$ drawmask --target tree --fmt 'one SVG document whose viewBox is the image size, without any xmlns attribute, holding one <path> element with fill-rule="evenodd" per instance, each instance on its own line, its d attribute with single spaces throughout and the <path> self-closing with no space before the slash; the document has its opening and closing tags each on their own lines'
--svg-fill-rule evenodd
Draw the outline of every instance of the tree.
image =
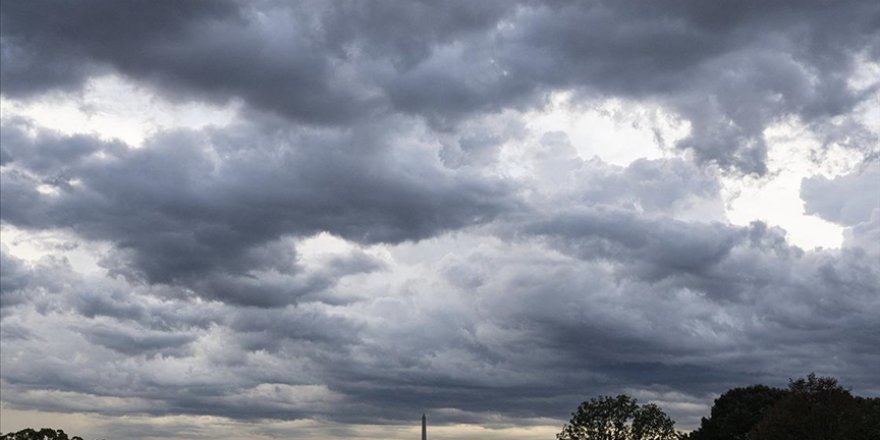
<svg viewBox="0 0 880 440">
<path fill-rule="evenodd" d="M 847 390 L 838 384 L 836 379 L 829 377 L 818 377 L 813 373 L 804 378 L 790 381 L 788 394 L 773 406 L 766 416 L 750 432 L 751 438 L 765 440 L 877 440 L 880 436 L 880 407 L 870 399 L 856 398 Z"/>
<path fill-rule="evenodd" d="M 690 440 L 744 440 L 749 439 L 748 434 L 765 416 L 775 404 L 788 393 L 784 390 L 763 385 L 754 385 L 748 387 L 731 389 L 715 400 L 709 418 L 703 418 L 699 428 L 686 437 Z"/>
<path fill-rule="evenodd" d="M 557 436 L 557 440 L 677 440 L 681 436 L 674 430 L 674 423 L 657 405 L 651 404 L 639 405 L 637 400 L 625 395 L 619 395 L 615 397 L 602 396 L 583 402 L 572 415 L 570 422 L 564 426 L 561 432 Z"/>
<path fill-rule="evenodd" d="M 4 435 L 0 435 L 0 440 L 83 440 L 81 437 L 77 436 L 70 438 L 68 436 L 63 430 L 57 429 L 43 428 L 38 431 L 30 428 L 25 429 L 14 433 L 8 433 Z"/>
<path fill-rule="evenodd" d="M 859 408 L 858 419 L 853 430 L 850 434 L 855 438 L 873 438 L 875 439 L 880 438 L 880 398 L 868 398 L 856 397 Z"/>
</svg>

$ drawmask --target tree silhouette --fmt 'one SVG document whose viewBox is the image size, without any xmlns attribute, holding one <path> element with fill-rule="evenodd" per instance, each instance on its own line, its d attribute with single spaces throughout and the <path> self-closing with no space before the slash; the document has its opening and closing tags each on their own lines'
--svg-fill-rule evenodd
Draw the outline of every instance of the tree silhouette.
<svg viewBox="0 0 880 440">
<path fill-rule="evenodd" d="M 747 440 L 749 433 L 766 415 L 775 404 L 787 395 L 787 391 L 762 385 L 754 385 L 748 387 L 731 389 L 715 400 L 709 418 L 702 418 L 700 427 L 686 437 L 690 440 Z"/>
<path fill-rule="evenodd" d="M 0 440 L 83 440 L 81 437 L 77 436 L 70 438 L 68 436 L 63 430 L 57 429 L 43 428 L 38 431 L 30 428 L 25 429 L 14 433 L 8 433 L 0 436 Z"/>
<path fill-rule="evenodd" d="M 674 423 L 657 405 L 651 404 L 639 405 L 637 400 L 625 395 L 619 395 L 615 397 L 602 396 L 583 402 L 572 415 L 570 422 L 564 426 L 561 432 L 556 436 L 557 440 L 675 440 L 681 438 L 674 428 Z"/>
<path fill-rule="evenodd" d="M 790 381 L 788 394 L 773 406 L 766 416 L 752 429 L 750 438 L 765 440 L 880 440 L 880 406 L 871 399 L 856 398 L 835 379 L 830 377 L 818 377 L 813 373 L 804 378 Z"/>
</svg>

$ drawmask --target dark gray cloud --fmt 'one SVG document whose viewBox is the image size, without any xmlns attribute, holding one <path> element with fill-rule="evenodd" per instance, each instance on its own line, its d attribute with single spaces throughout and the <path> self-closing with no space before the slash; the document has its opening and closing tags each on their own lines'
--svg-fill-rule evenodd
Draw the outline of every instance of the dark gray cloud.
<svg viewBox="0 0 880 440">
<path fill-rule="evenodd" d="M 66 228 L 87 239 L 110 241 L 115 247 L 102 264 L 113 272 L 152 283 L 182 283 L 207 298 L 220 298 L 243 304 L 267 306 L 288 304 L 309 291 L 324 289 L 342 275 L 378 269 L 380 265 L 363 256 L 334 262 L 321 273 L 300 274 L 293 242 L 284 237 L 302 237 L 325 231 L 362 243 L 397 242 L 427 238 L 437 233 L 484 222 L 511 206 L 510 189 L 501 181 L 485 181 L 465 172 L 450 172 L 431 162 L 419 162 L 422 156 L 399 154 L 390 136 L 370 139 L 371 133 L 279 132 L 276 139 L 251 131 L 230 136 L 222 132 L 211 135 L 182 132 L 164 134 L 149 141 L 145 148 L 135 149 L 82 136 L 66 137 L 42 132 L 31 138 L 19 123 L 4 124 L 4 151 L 9 158 L 2 173 L 2 221 L 27 229 Z M 40 194 L 40 185 L 49 185 L 57 194 Z M 48 161 L 57 149 L 70 157 Z"/>
<path fill-rule="evenodd" d="M 522 23 L 510 33 L 515 43 L 503 59 L 514 73 L 521 71 L 531 78 L 546 78 L 570 85 L 582 84 L 595 93 L 654 98 L 669 105 L 693 123 L 691 134 L 678 145 L 694 150 L 698 159 L 711 160 L 749 172 L 764 173 L 766 152 L 762 130 L 781 116 L 794 115 L 810 121 L 844 113 L 865 95 L 848 90 L 846 81 L 852 68 L 852 54 L 866 49 L 873 58 L 880 42 L 875 22 L 880 10 L 871 2 L 839 4 L 815 1 L 795 7 L 782 3 L 750 2 L 719 2 L 710 6 L 700 2 L 683 1 L 679 2 L 627 2 L 565 3 L 558 7 L 537 8 L 534 14 L 523 14 Z M 853 26 L 840 33 L 828 33 L 822 29 L 846 27 L 845 22 Z"/>
<path fill-rule="evenodd" d="M 469 115 L 512 107 L 529 108 L 542 105 L 549 90 L 574 90 L 590 96 L 612 96 L 654 100 L 670 107 L 692 123 L 691 135 L 678 144 L 695 152 L 697 159 L 752 173 L 766 173 L 764 128 L 791 115 L 829 135 L 834 130 L 827 122 L 845 115 L 877 88 L 855 89 L 849 85 L 859 56 L 876 61 L 880 52 L 880 36 L 876 24 L 880 11 L 875 1 L 824 2 L 816 0 L 795 6 L 780 2 L 715 2 L 709 7 L 699 1 L 643 2 L 443 2 L 380 2 L 369 5 L 312 2 L 293 4 L 213 2 L 180 8 L 165 2 L 93 3 L 16 2 L 3 6 L 3 94 L 14 97 L 78 85 L 91 75 L 109 69 L 169 91 L 169 96 L 224 101 L 240 99 L 254 107 L 308 123 L 341 124 L 391 111 L 420 115 L 445 131 Z M 861 142 L 851 147 L 872 150 L 872 146 Z M 827 141 L 843 141 L 847 136 L 837 136 Z"/>
<path fill-rule="evenodd" d="M 391 316 L 418 315 L 383 340 L 395 341 L 394 345 L 370 347 L 373 357 L 340 374 L 340 389 L 362 401 L 381 399 L 381 409 L 370 416 L 398 411 L 403 419 L 411 406 L 454 407 L 475 412 L 504 410 L 513 416 L 551 416 L 566 412 L 583 397 L 625 388 L 650 389 L 657 386 L 700 397 L 742 383 L 773 383 L 815 368 L 837 375 L 864 393 L 877 377 L 870 370 L 878 355 L 869 342 L 878 330 L 872 311 L 877 309 L 878 268 L 856 254 L 805 256 L 796 249 L 780 248 L 774 232 L 757 225 L 750 230 L 737 231 L 741 239 L 733 242 L 723 233 L 696 226 L 697 238 L 677 235 L 635 255 L 620 236 L 607 239 L 621 244 L 597 255 L 561 261 L 550 254 L 541 259 L 531 247 L 525 256 L 507 248 L 492 256 L 480 251 L 457 263 L 448 282 L 456 286 L 465 275 L 471 282 L 458 293 L 463 298 L 436 304 L 439 310 L 402 308 L 385 311 Z M 684 269 L 663 279 L 639 279 L 640 266 L 666 269 L 681 260 L 682 249 L 710 244 L 728 252 L 699 264 L 687 258 Z M 660 221 L 642 226 L 646 231 L 667 230 Z M 670 263 L 659 264 L 652 253 L 672 255 Z M 811 355 L 819 350 L 829 355 L 819 362 Z M 675 414 L 687 424 L 695 414 Z M 455 307 L 459 300 L 472 307 Z M 570 240 L 575 232 L 563 232 Z"/>
<path fill-rule="evenodd" d="M 214 210 L 210 220 L 236 226 L 237 217 L 217 204 L 227 193 L 210 191 L 214 174 L 226 189 L 245 190 L 245 182 L 268 190 L 289 177 L 273 175 L 269 155 L 307 184 L 310 174 L 268 144 L 242 150 L 226 131 L 205 137 L 183 132 L 150 141 L 141 150 L 72 136 L 73 145 L 92 145 L 60 163 L 27 154 L 63 146 L 66 137 L 38 131 L 34 138 L 13 124 L 7 126 L 9 160 L 3 167 L 4 222 L 24 228 L 68 228 L 82 238 L 111 241 L 115 247 L 108 258 L 133 253 L 108 269 L 141 273 L 154 285 L 79 279 L 65 263 L 48 260 L 35 266 L 3 253 L 4 341 L 39 355 L 50 335 L 26 311 L 70 330 L 69 349 L 90 353 L 86 358 L 106 365 L 99 376 L 58 361 L 5 360 L 3 371 L 16 406 L 81 411 L 83 403 L 37 400 L 24 389 L 56 389 L 96 399 L 123 398 L 130 406 L 116 406 L 107 413 L 210 414 L 244 419 L 321 417 L 343 422 L 405 421 L 413 408 L 455 408 L 462 412 L 439 416 L 438 421 L 492 423 L 486 412 L 500 412 L 509 417 L 555 417 L 585 396 L 631 389 L 675 391 L 696 400 L 741 383 L 772 382 L 813 369 L 836 375 L 858 390 L 869 389 L 873 380 L 876 291 L 879 269 L 855 247 L 833 252 L 807 253 L 786 243 L 784 232 L 758 223 L 746 227 L 674 219 L 681 209 L 719 197 L 718 182 L 683 160 L 639 160 L 623 168 L 573 158 L 567 139 L 552 135 L 543 139 L 548 153 L 537 158 L 538 169 L 556 178 L 546 192 L 534 194 L 487 227 L 509 243 L 483 246 L 435 261 L 405 287 L 366 286 L 347 303 L 326 303 L 315 291 L 359 289 L 338 281 L 351 273 L 369 279 L 382 264 L 359 252 L 331 260 L 315 271 L 299 266 L 294 242 L 281 236 L 257 235 L 237 248 L 207 247 L 206 253 L 222 252 L 226 262 L 193 251 L 160 271 L 140 263 L 181 252 L 149 241 L 166 228 L 164 218 L 208 220 L 194 208 Z M 180 395 L 181 382 L 155 376 L 171 358 L 190 368 L 210 368 L 215 374 L 183 381 L 190 391 Z M 228 204 L 269 209 L 284 198 L 257 199 L 257 191 L 229 199 Z M 293 151 L 318 156 L 308 164 L 347 165 L 321 158 L 328 143 L 301 144 Z M 63 167 L 70 185 L 52 185 L 57 194 L 39 194 L 34 188 Z M 235 171 L 207 160 L 210 151 L 237 155 Z M 368 235 L 349 235 L 324 216 L 314 222 L 349 239 L 372 243 Z M 315 401 L 304 406 L 290 402 L 309 387 L 320 387 Z M 855 176 L 815 181 L 819 187 L 851 184 Z M 147 204 L 154 217 L 124 206 L 123 200 Z M 285 234 L 309 234 L 318 230 L 293 226 Z M 249 170 L 248 155 L 260 161 L 262 173 Z M 816 350 L 834 355 L 816 365 Z M 368 218 L 362 228 L 388 227 Z M 199 264 L 182 270 L 176 265 L 189 259 Z M 207 304 L 185 295 L 192 288 Z M 173 270 L 174 278 L 148 277 Z M 268 309 L 242 308 L 238 305 L 272 306 Z M 701 415 L 681 412 L 682 420 Z M 290 298 L 306 301 L 292 308 Z M 134 232 L 143 229 L 143 242 Z"/>
<path fill-rule="evenodd" d="M 8 254 L 4 245 L 0 253 L 0 283 L 0 307 L 6 308 L 7 307 L 23 301 L 23 298 L 20 297 L 20 293 L 27 284 L 27 279 L 29 275 L 29 271 L 22 260 Z"/>
<path fill-rule="evenodd" d="M 51 177 L 63 177 L 66 167 L 73 165 L 93 154 L 106 149 L 118 150 L 125 147 L 118 143 L 104 143 L 94 137 L 85 135 L 61 136 L 34 126 L 25 119 L 11 117 L 10 122 L 4 124 L 4 128 L 0 134 L 0 156 L 2 160 L 0 164 L 7 165 L 16 162 L 26 168 Z M 33 138 L 28 134 L 28 130 L 36 130 L 38 134 Z"/>
<path fill-rule="evenodd" d="M 44 311 L 52 307 L 51 303 L 43 300 L 47 291 L 62 291 L 65 286 L 65 278 L 57 275 L 68 273 L 69 264 L 66 258 L 51 255 L 43 257 L 36 261 L 26 261 L 9 254 L 8 250 L 5 245 L 0 248 L 0 273 L 2 277 L 0 284 L 0 316 L 7 316 L 14 313 L 12 309 L 16 306 L 22 304 L 36 305 L 39 310 Z"/>
<path fill-rule="evenodd" d="M 182 334 L 170 333 L 152 332 L 141 329 L 123 329 L 92 326 L 81 330 L 82 334 L 92 343 L 129 356 L 144 355 L 181 356 L 187 354 L 186 346 L 193 341 L 194 337 Z"/>
<path fill-rule="evenodd" d="M 877 186 L 880 181 L 880 164 L 874 161 L 865 164 L 862 168 L 851 174 L 830 179 L 822 177 L 812 177 L 803 181 L 801 187 L 801 197 L 805 202 L 805 212 L 842 225 L 850 226 L 869 221 L 874 210 L 880 209 L 880 195 L 877 191 Z"/>
<path fill-rule="evenodd" d="M 344 78 L 334 78 L 333 62 L 310 43 L 311 24 L 293 10 L 267 16 L 243 5 L 224 1 L 180 7 L 169 1 L 113 3 L 85 1 L 60 4 L 41 2 L 3 5 L 4 70 L 4 94 L 15 96 L 76 87 L 96 73 L 116 71 L 162 87 L 173 96 L 225 101 L 240 96 L 255 106 L 311 122 L 333 122 L 351 119 L 361 107 L 355 103 L 368 97 L 357 95 Z M 273 24 L 272 16 L 281 17 Z"/>
<path fill-rule="evenodd" d="M 551 219 L 526 226 L 524 230 L 535 234 L 559 238 L 558 246 L 582 258 L 609 258 L 615 261 L 631 260 L 625 270 L 653 279 L 662 279 L 672 275 L 681 276 L 701 274 L 715 266 L 728 255 L 732 248 L 747 236 L 747 232 L 737 228 L 720 225 L 695 225 L 682 222 L 649 220 L 636 217 L 627 212 L 601 208 L 589 209 L 578 212 L 564 212 Z"/>
<path fill-rule="evenodd" d="M 811 371 L 836 376 L 860 394 L 877 395 L 880 205 L 877 195 L 876 129 L 863 125 L 856 109 L 876 101 L 877 84 L 853 85 L 860 63 L 880 60 L 877 2 L 837 2 L 633 2 L 270 2 L 2 2 L 2 95 L 16 105 L 36 102 L 49 94 L 71 96 L 100 75 L 117 75 L 171 102 L 243 103 L 233 123 L 218 128 L 158 130 L 137 147 L 91 135 L 65 135 L 19 116 L 12 105 L 0 128 L 0 224 L 4 229 L 0 268 L 3 407 L 125 415 L 212 415 L 242 420 L 311 419 L 333 423 L 408 423 L 424 409 L 435 421 L 496 427 L 540 423 L 539 417 L 564 418 L 584 397 L 625 392 L 676 403 L 704 404 L 729 387 L 761 382 L 776 385 Z M 798 121 L 820 144 L 845 146 L 867 158 L 863 167 L 839 178 L 807 177 L 800 187 L 806 213 L 845 227 L 842 248 L 805 250 L 792 245 L 784 230 L 759 221 L 743 227 L 727 221 L 722 179 L 767 172 L 766 128 L 789 119 Z M 660 160 L 638 159 L 625 166 L 581 158 L 578 149 L 616 146 L 575 145 L 565 132 L 536 132 L 528 111 L 544 108 L 553 92 L 567 92 L 575 106 L 609 98 L 654 105 L 690 123 L 691 132 Z M 704 415 L 690 406 L 669 409 L 687 427 Z M 127 434 L 143 428 L 133 425 L 108 431 Z M 183 426 L 176 435 L 204 435 Z M 41 233 L 61 236 L 48 245 Z"/>
<path fill-rule="evenodd" d="M 858 248 L 806 252 L 787 243 L 783 231 L 758 222 L 748 227 L 678 220 L 672 207 L 690 196 L 718 197 L 698 184 L 704 178 L 679 160 L 636 161 L 628 167 L 574 167 L 572 176 L 589 176 L 595 202 L 574 208 L 564 204 L 542 206 L 541 212 L 505 217 L 484 228 L 433 240 L 464 240 L 464 250 L 434 258 L 402 284 L 389 283 L 382 272 L 364 273 L 361 283 L 333 285 L 334 292 L 353 291 L 355 300 L 339 304 L 323 302 L 320 297 L 291 306 L 268 308 L 240 307 L 236 300 L 224 303 L 169 297 L 143 285 L 128 285 L 124 279 L 79 279 L 63 265 L 51 266 L 52 273 L 17 284 L 19 290 L 39 291 L 52 306 L 40 307 L 38 301 L 14 304 L 16 314 L 1 323 L 7 336 L 28 328 L 30 335 L 5 339 L 6 349 L 25 349 L 23 358 L 3 358 L 8 400 L 19 407 L 83 411 L 83 399 L 123 399 L 125 405 L 88 407 L 107 414 L 209 414 L 243 419 L 316 417 L 343 423 L 391 423 L 411 420 L 412 408 L 455 408 L 454 412 L 438 411 L 432 421 L 494 425 L 532 417 L 561 417 L 586 396 L 632 390 L 644 393 L 670 393 L 688 401 L 709 401 L 712 394 L 745 383 L 784 384 L 785 379 L 812 371 L 835 375 L 859 393 L 875 393 L 877 352 L 874 346 L 880 268 Z M 37 362 L 51 330 L 36 324 L 36 319 L 69 329 L 58 362 Z M 647 196 L 659 169 L 668 174 L 662 181 L 680 183 L 665 204 L 635 206 L 632 201 Z M 90 362 L 102 362 L 101 375 L 63 363 L 67 350 L 82 352 Z M 52 389 L 75 393 L 66 399 L 33 397 L 26 389 Z M 670 409 L 683 424 L 694 424 L 703 413 Z M 357 254 L 349 261 L 328 264 L 361 267 Z M 484 234 L 492 230 L 505 240 L 484 241 Z M 47 285 L 45 279 L 66 280 Z"/>
<path fill-rule="evenodd" d="M 149 52 L 150 45 L 186 37 L 192 23 L 234 17 L 237 13 L 237 6 L 225 1 L 186 5 L 174 5 L 169 2 L 134 1 L 121 4 L 85 0 L 76 2 L 57 3 L 45 2 L 25 2 L 2 5 L 3 47 L 3 94 L 9 96 L 21 96 L 53 90 L 76 89 L 91 75 L 106 71 L 110 62 L 133 55 L 132 48 L 142 56 Z"/>
</svg>

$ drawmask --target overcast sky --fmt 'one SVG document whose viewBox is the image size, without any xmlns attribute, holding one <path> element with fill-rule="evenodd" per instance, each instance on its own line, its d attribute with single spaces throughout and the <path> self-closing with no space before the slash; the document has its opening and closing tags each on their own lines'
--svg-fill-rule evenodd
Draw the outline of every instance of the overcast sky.
<svg viewBox="0 0 880 440">
<path fill-rule="evenodd" d="M 428 413 L 431 438 L 551 439 L 578 403 L 596 395 L 625 393 L 661 406 L 684 429 L 694 428 L 720 392 L 758 382 L 778 386 L 811 372 L 834 376 L 859 395 L 880 396 L 880 61 L 880 2 L 864 1 L 594 1 L 590 2 L 400 1 L 8 1 L 0 2 L 2 95 L 0 336 L 2 340 L 0 430 L 51 425 L 88 438 L 124 439 L 417 438 L 421 413 Z"/>
</svg>

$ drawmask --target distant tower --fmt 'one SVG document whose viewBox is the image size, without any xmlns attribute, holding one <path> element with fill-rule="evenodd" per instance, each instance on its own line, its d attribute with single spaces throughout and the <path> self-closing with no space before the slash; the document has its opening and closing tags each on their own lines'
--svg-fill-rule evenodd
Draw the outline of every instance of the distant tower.
<svg viewBox="0 0 880 440">
<path fill-rule="evenodd" d="M 423 440 L 427 440 L 426 427 L 426 416 L 423 412 L 422 421 L 422 432 L 421 439 Z"/>
</svg>

